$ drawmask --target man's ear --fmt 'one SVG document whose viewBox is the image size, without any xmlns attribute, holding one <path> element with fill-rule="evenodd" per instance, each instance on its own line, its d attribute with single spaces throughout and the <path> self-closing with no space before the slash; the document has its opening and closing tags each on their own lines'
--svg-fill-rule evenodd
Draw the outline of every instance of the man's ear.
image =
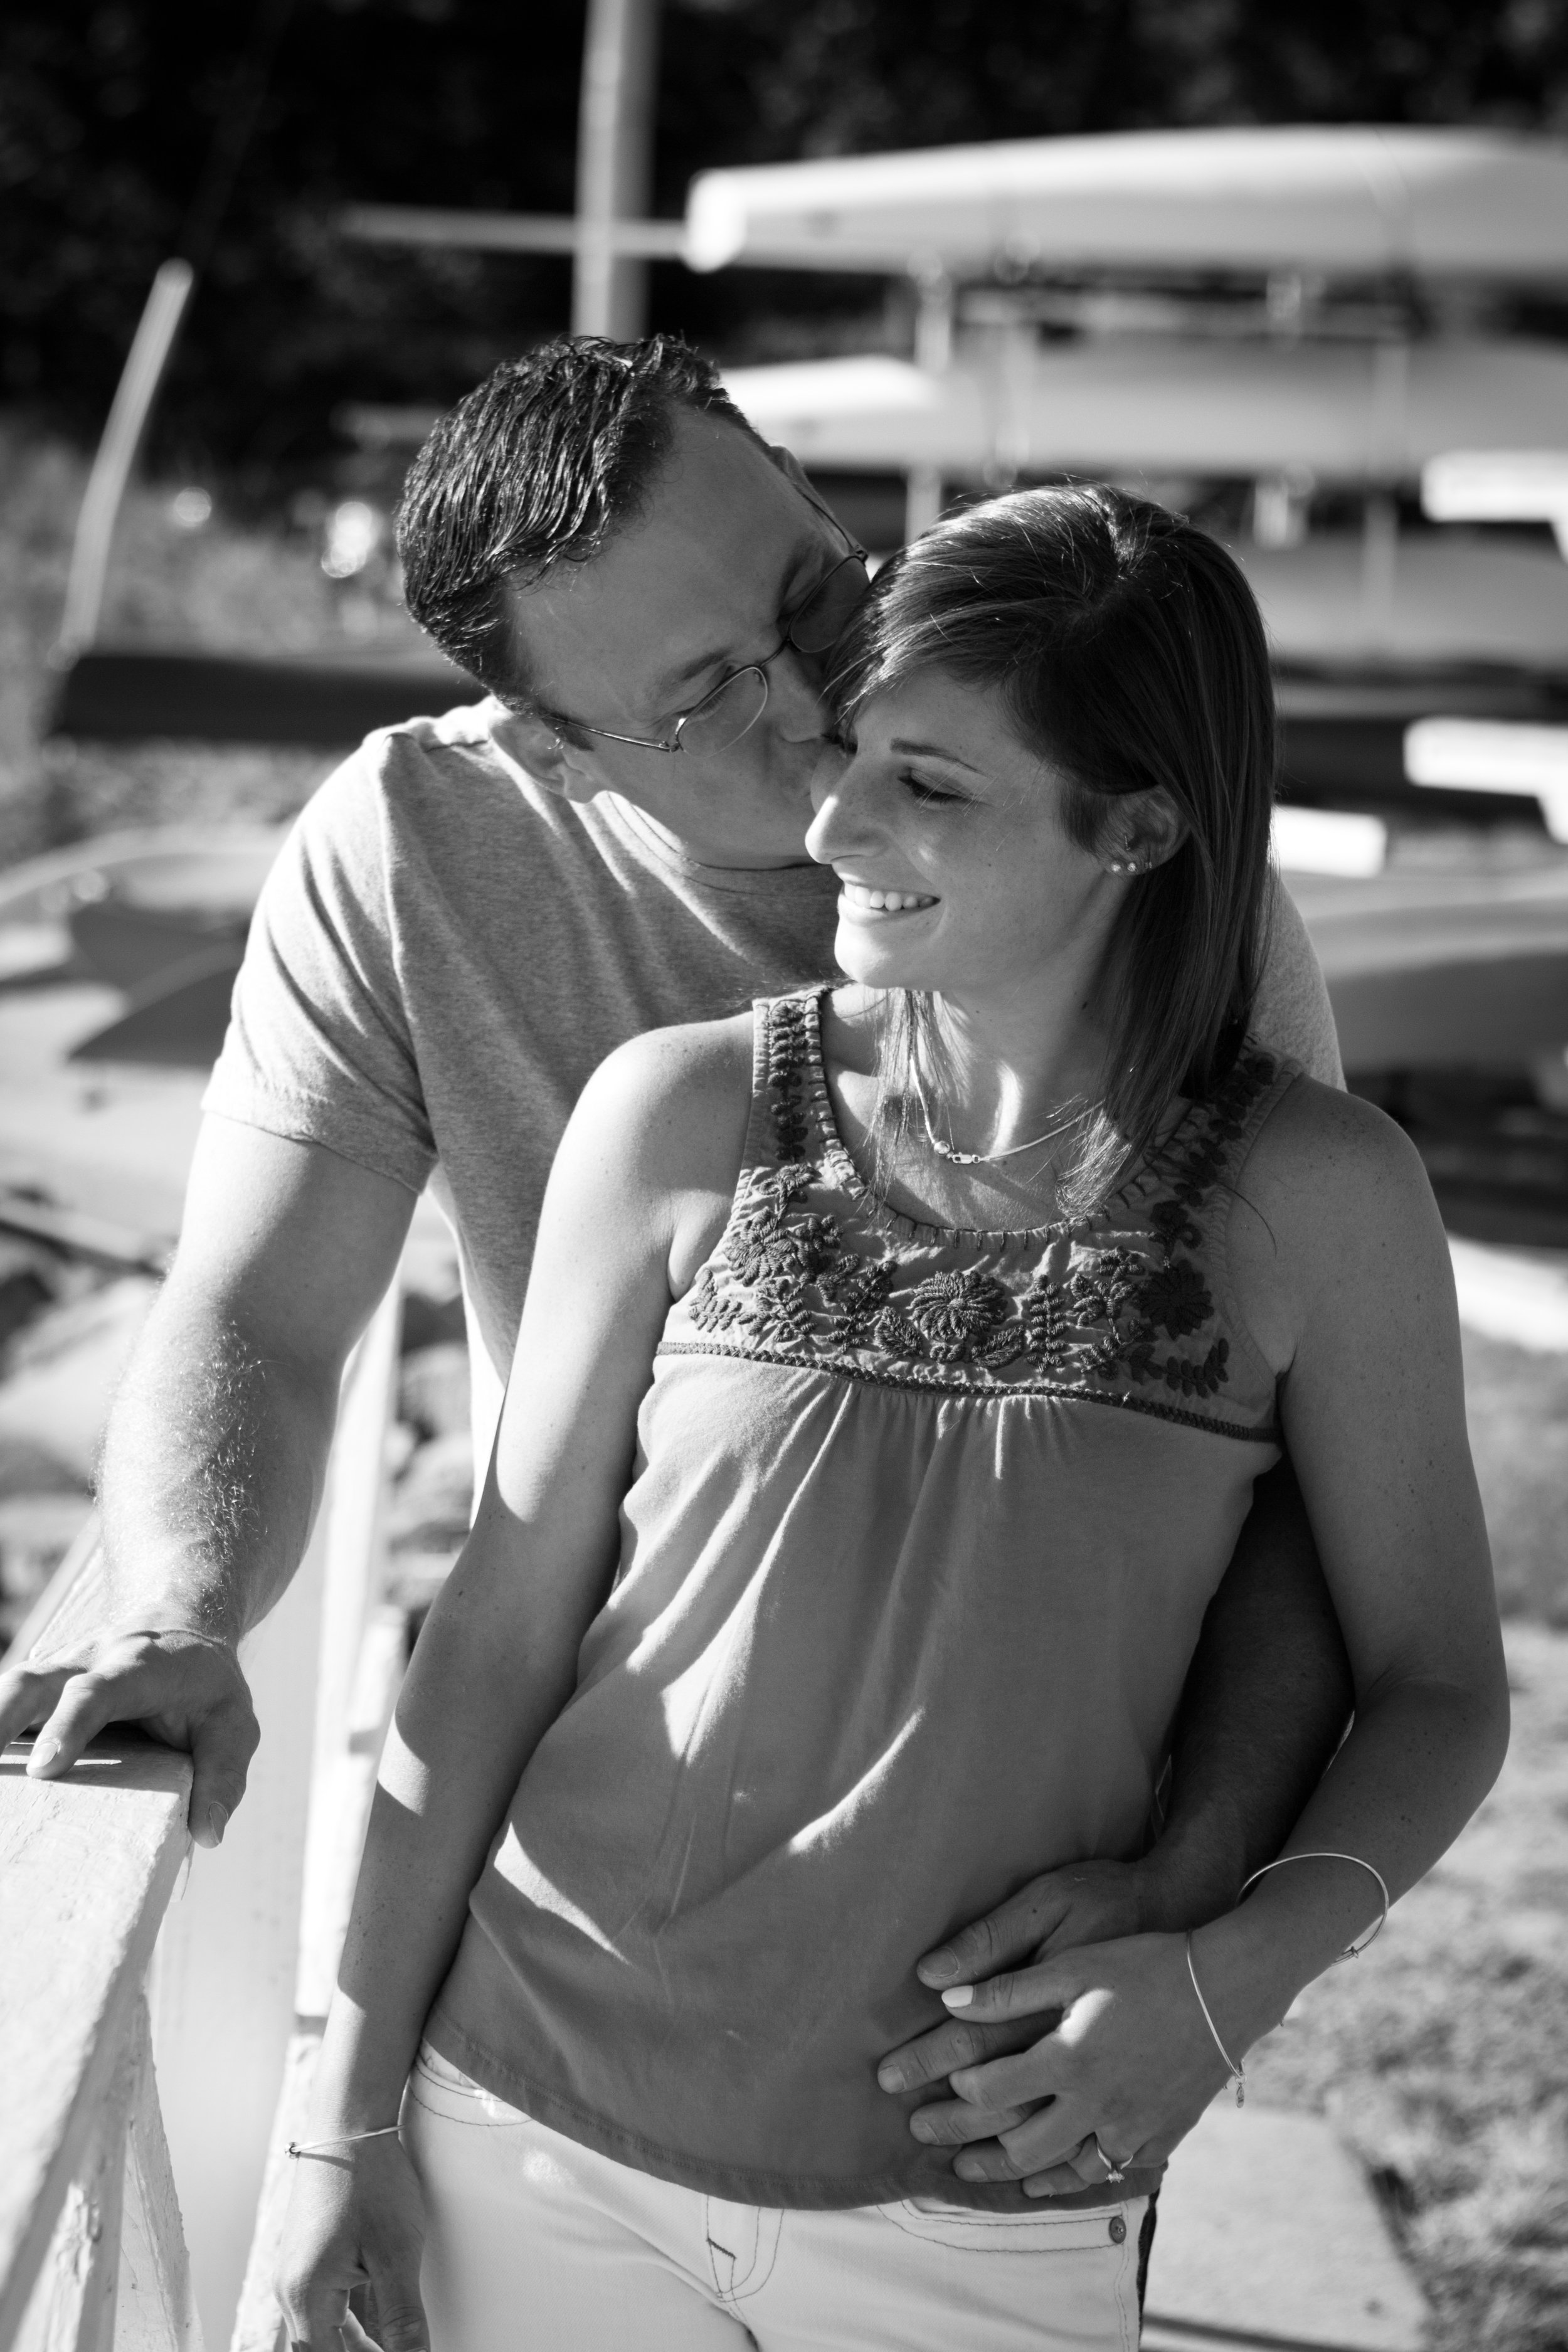
<svg viewBox="0 0 1568 2352">
<path fill-rule="evenodd" d="M 843 535 L 849 536 L 842 520 L 815 486 L 794 454 L 780 445 L 765 445 L 767 456 L 773 466 L 810 504 Z"/>
<path fill-rule="evenodd" d="M 766 445 L 766 453 L 771 462 L 812 505 L 842 530 L 843 527 L 830 507 L 812 483 L 795 454 L 781 445 Z"/>
<path fill-rule="evenodd" d="M 781 445 L 765 445 L 770 462 L 799 490 L 815 504 L 820 504 L 821 500 L 794 453 Z"/>
<path fill-rule="evenodd" d="M 548 790 L 574 803 L 585 803 L 605 789 L 604 780 L 593 771 L 592 755 L 565 740 L 550 721 L 536 713 L 511 711 L 499 728 L 505 746 L 533 779 Z"/>
</svg>

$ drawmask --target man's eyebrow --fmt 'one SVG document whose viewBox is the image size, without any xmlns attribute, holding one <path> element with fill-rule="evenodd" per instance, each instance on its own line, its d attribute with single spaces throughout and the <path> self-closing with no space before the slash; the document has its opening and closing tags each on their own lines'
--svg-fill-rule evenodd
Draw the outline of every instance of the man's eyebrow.
<svg viewBox="0 0 1568 2352">
<path fill-rule="evenodd" d="M 705 671 L 726 658 L 730 648 L 719 647 L 696 656 L 666 674 L 661 682 L 661 693 L 673 693 Z"/>
<path fill-rule="evenodd" d="M 889 748 L 893 751 L 908 755 L 934 757 L 949 764 L 963 768 L 977 775 L 984 775 L 984 771 L 960 758 L 953 752 L 938 744 L 904 739 L 894 739 Z"/>
<path fill-rule="evenodd" d="M 689 659 L 665 674 L 661 686 L 661 694 L 678 692 L 680 688 L 710 668 L 731 656 L 733 647 L 727 646 L 712 649 Z M 777 612 L 782 614 L 789 603 L 792 590 L 809 557 L 816 551 L 817 542 L 814 540 L 802 542 L 791 554 L 781 582 Z"/>
</svg>

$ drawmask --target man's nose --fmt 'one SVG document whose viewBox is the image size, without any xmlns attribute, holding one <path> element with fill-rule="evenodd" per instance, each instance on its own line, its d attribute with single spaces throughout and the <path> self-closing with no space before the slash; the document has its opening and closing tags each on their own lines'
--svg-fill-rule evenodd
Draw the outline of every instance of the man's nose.
<svg viewBox="0 0 1568 2352">
<path fill-rule="evenodd" d="M 823 691 L 823 665 L 815 657 L 803 655 L 787 641 L 768 666 L 769 705 L 766 716 L 774 731 L 791 740 L 805 740 L 825 735 L 831 717 Z"/>
</svg>

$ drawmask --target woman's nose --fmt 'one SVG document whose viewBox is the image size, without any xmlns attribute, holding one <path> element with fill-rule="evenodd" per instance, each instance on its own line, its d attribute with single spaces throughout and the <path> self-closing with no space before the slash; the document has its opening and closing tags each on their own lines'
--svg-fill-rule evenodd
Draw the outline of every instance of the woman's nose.
<svg viewBox="0 0 1568 2352">
<path fill-rule="evenodd" d="M 808 853 L 816 861 L 826 863 L 865 845 L 871 830 L 867 821 L 866 799 L 855 758 L 834 742 L 826 743 L 811 787 L 815 814 L 805 842 Z"/>
</svg>

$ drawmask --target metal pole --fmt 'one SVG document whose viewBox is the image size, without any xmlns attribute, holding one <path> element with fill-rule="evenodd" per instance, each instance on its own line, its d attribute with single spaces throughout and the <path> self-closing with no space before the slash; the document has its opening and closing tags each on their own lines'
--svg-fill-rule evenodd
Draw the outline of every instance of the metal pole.
<svg viewBox="0 0 1568 2352">
<path fill-rule="evenodd" d="M 647 264 L 616 255 L 612 233 L 615 221 L 646 217 L 651 195 L 651 178 L 658 0 L 589 0 L 582 80 L 576 193 L 577 214 L 583 233 L 574 265 L 572 331 L 629 341 L 645 331 Z"/>
<path fill-rule="evenodd" d="M 954 315 L 954 290 L 951 278 L 938 258 L 927 255 L 911 261 L 909 273 L 919 291 L 914 340 L 914 363 L 928 374 L 942 375 L 952 365 Z M 905 544 L 912 541 L 935 526 L 942 515 L 944 486 L 940 467 L 926 464 L 910 467 L 906 475 Z"/>
<path fill-rule="evenodd" d="M 944 373 L 952 363 L 954 320 L 954 289 L 951 277 L 940 261 L 927 257 L 913 263 L 910 273 L 917 288 L 918 299 L 914 343 L 915 364 L 933 375 Z"/>
<path fill-rule="evenodd" d="M 171 258 L 157 271 L 131 348 L 87 485 L 73 546 L 57 658 L 66 662 L 94 641 L 100 618 L 114 523 L 163 373 L 195 280 L 189 262 Z"/>
<path fill-rule="evenodd" d="M 247 43 L 215 131 L 200 182 L 181 233 L 178 256 L 163 263 L 155 276 L 121 375 L 89 478 L 77 525 L 60 632 L 52 659 L 63 668 L 94 641 L 99 625 L 112 538 L 118 513 L 198 269 L 205 266 L 264 103 L 274 58 L 294 0 L 259 0 Z"/>
<path fill-rule="evenodd" d="M 906 478 L 904 541 L 909 543 L 922 536 L 940 520 L 943 503 L 943 482 L 940 467 L 929 465 L 921 465 L 909 469 Z"/>
</svg>

